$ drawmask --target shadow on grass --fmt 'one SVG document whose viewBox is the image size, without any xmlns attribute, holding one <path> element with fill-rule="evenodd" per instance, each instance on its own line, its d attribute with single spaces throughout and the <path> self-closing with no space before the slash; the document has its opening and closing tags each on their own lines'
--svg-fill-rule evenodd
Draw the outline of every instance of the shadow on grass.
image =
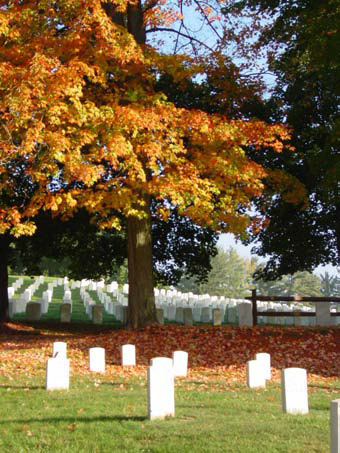
<svg viewBox="0 0 340 453">
<path fill-rule="evenodd" d="M 114 416 L 106 416 L 102 416 L 86 417 L 64 417 L 36 418 L 14 419 L 4 419 L 0 420 L 0 425 L 4 425 L 10 423 L 26 424 L 31 423 L 55 423 L 59 422 L 72 423 L 80 423 L 103 422 L 108 422 L 119 421 L 117 422 L 131 421 L 142 422 L 148 420 L 148 417 L 144 416 L 124 416 L 120 415 Z"/>
<path fill-rule="evenodd" d="M 18 385 L 12 385 L 0 384 L 0 389 L 2 389 L 2 388 L 7 390 L 8 388 L 13 389 L 24 389 L 35 390 L 43 390 L 46 388 L 43 386 L 32 386 L 26 385 L 28 386 Z"/>
</svg>

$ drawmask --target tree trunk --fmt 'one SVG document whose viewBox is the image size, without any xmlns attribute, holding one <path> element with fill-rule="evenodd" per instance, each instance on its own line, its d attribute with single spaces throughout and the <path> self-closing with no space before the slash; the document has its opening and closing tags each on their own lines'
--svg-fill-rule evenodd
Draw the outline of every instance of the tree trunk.
<svg viewBox="0 0 340 453">
<path fill-rule="evenodd" d="M 145 216 L 141 219 L 131 216 L 127 218 L 128 257 L 128 274 L 129 288 L 128 311 L 128 326 L 134 329 L 142 328 L 157 323 L 154 292 L 152 249 L 151 220 L 150 206 L 149 199 L 146 199 Z"/>
<path fill-rule="evenodd" d="M 335 232 L 336 240 L 337 258 L 337 266 L 338 272 L 340 269 L 340 203 L 337 203 L 335 207 L 336 212 L 335 219 Z"/>
<path fill-rule="evenodd" d="M 9 320 L 9 310 L 8 287 L 8 261 L 9 245 L 9 239 L 3 236 L 0 236 L 0 322 L 5 322 Z"/>
</svg>

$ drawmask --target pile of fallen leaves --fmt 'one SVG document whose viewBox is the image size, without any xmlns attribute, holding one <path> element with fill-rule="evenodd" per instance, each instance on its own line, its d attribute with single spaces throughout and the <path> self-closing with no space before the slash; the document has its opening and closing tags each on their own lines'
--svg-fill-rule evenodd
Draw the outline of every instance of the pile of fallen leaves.
<svg viewBox="0 0 340 453">
<path fill-rule="evenodd" d="M 199 326 L 188 327 L 180 326 L 156 326 L 137 331 L 85 325 L 35 324 L 6 323 L 0 326 L 0 375 L 11 377 L 21 374 L 39 375 L 45 373 L 46 361 L 51 356 L 53 341 L 63 341 L 67 343 L 68 356 L 71 360 L 72 375 L 88 375 L 88 350 L 92 347 L 104 347 L 106 356 L 106 370 L 105 377 L 138 377 L 145 376 L 146 368 L 151 358 L 159 356 L 171 357 L 174 350 L 183 350 L 189 352 L 189 376 L 201 381 L 210 380 L 229 382 L 245 382 L 247 360 L 252 360 L 257 352 L 266 352 L 271 354 L 272 373 L 274 381 L 280 379 L 280 369 L 290 367 L 299 367 L 307 369 L 311 381 L 336 381 L 340 376 L 340 328 L 276 327 L 260 327 L 250 328 Z M 121 367 L 121 347 L 124 343 L 136 345 L 137 367 Z"/>
</svg>

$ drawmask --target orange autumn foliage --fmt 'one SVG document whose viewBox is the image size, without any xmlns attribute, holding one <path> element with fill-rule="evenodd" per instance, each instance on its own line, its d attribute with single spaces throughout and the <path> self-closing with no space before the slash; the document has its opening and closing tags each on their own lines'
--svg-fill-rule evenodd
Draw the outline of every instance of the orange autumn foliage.
<svg viewBox="0 0 340 453">
<path fill-rule="evenodd" d="M 259 150 L 269 146 L 279 152 L 288 133 L 280 126 L 270 126 L 258 121 L 249 122 L 177 108 L 153 88 L 157 73 L 172 65 L 172 73 L 185 64 L 193 72 L 204 73 L 204 60 L 192 56 L 174 57 L 164 55 L 144 42 L 139 36 L 150 26 L 167 26 L 181 19 L 180 4 L 154 1 L 144 3 L 127 1 L 67 0 L 56 4 L 47 0 L 38 1 L 0 1 L 0 189 L 15 192 L 15 187 L 9 187 L 8 173 L 13 170 L 11 163 L 19 158 L 25 167 L 25 175 L 34 187 L 33 195 L 20 206 L 10 204 L 0 206 L 0 233 L 9 232 L 16 236 L 34 233 L 34 223 L 30 220 L 41 210 L 48 210 L 67 218 L 77 209 L 84 208 L 100 217 L 100 227 L 121 228 L 116 211 L 126 216 L 143 217 L 146 197 L 150 196 L 165 204 L 161 215 L 166 216 L 166 203 L 177 206 L 180 214 L 191 217 L 196 223 L 217 229 L 239 233 L 245 230 L 250 219 L 240 213 L 239 207 L 248 207 L 253 196 L 261 193 L 264 170 L 245 156 L 244 147 L 251 146 Z M 143 22 L 134 27 L 126 25 L 132 12 L 141 11 Z M 208 17 L 213 12 L 204 10 Z"/>
</svg>

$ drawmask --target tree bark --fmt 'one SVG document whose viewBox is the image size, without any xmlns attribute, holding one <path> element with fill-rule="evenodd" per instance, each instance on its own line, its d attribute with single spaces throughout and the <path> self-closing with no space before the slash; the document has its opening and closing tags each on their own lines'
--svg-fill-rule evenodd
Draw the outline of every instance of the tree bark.
<svg viewBox="0 0 340 453">
<path fill-rule="evenodd" d="M 8 263 L 9 245 L 10 243 L 7 237 L 3 236 L 0 236 L 0 322 L 5 322 L 9 320 L 9 310 L 8 287 Z"/>
<path fill-rule="evenodd" d="M 150 200 L 145 197 L 146 205 L 144 212 L 145 216 L 141 219 L 131 216 L 127 218 L 128 257 L 128 275 L 129 287 L 128 310 L 128 326 L 133 329 L 141 328 L 157 323 L 154 292 L 152 246 Z"/>
</svg>

